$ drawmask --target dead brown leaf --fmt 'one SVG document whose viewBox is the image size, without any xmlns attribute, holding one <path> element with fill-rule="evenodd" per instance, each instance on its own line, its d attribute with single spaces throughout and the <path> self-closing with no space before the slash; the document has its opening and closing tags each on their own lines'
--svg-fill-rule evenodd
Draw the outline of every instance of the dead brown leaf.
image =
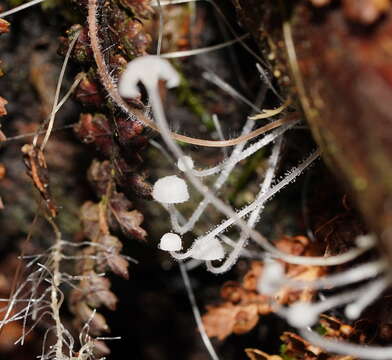
<svg viewBox="0 0 392 360">
<path fill-rule="evenodd" d="M 259 319 L 257 306 L 254 304 L 236 306 L 230 303 L 226 303 L 219 306 L 208 306 L 208 312 L 203 317 L 203 322 L 207 333 L 209 337 L 216 337 L 221 340 L 225 339 L 228 336 L 233 333 L 240 334 L 248 332 L 255 327 Z"/>
<path fill-rule="evenodd" d="M 252 360 L 283 360 L 282 357 L 281 357 L 277 355 L 268 355 L 268 354 L 257 349 L 253 349 L 247 348 L 249 349 L 245 349 L 246 355 Z"/>
<path fill-rule="evenodd" d="M 283 288 L 272 297 L 257 292 L 257 283 L 264 269 L 264 264 L 259 261 L 252 261 L 249 270 L 245 275 L 241 283 L 239 282 L 230 281 L 224 284 L 221 290 L 221 297 L 225 302 L 219 305 L 207 307 L 207 312 L 203 317 L 203 323 L 209 336 L 215 336 L 222 340 L 232 333 L 240 334 L 247 332 L 255 327 L 261 315 L 266 315 L 274 311 L 272 304 L 274 302 L 284 305 L 293 303 L 297 301 L 311 301 L 315 292 L 311 289 L 294 290 L 287 287 Z M 282 251 L 297 255 L 313 255 L 317 253 L 308 239 L 302 236 L 292 237 L 285 236 L 277 242 L 276 246 Z M 321 267 L 285 264 L 285 268 L 286 276 L 291 279 L 309 281 L 314 280 L 325 274 L 325 269 Z"/>
<path fill-rule="evenodd" d="M 0 34 L 6 33 L 10 31 L 10 23 L 3 19 L 0 19 Z"/>
<path fill-rule="evenodd" d="M 2 97 L 0 97 L 0 116 L 2 116 L 7 115 L 7 111 L 5 105 L 8 104 L 8 101 Z"/>
<path fill-rule="evenodd" d="M 364 25 L 368 25 L 372 24 L 377 20 L 385 13 L 389 10 L 391 4 L 390 0 L 343 0 L 342 2 L 344 11 L 346 16 L 351 20 L 360 23 Z"/>
<path fill-rule="evenodd" d="M 26 166 L 28 170 L 28 174 L 32 179 L 35 186 L 39 191 L 49 211 L 51 216 L 54 217 L 57 215 L 57 208 L 53 200 L 50 192 L 49 181 L 49 175 L 47 166 L 45 158 L 43 152 L 38 148 L 30 144 L 25 144 L 21 150 L 24 155 L 24 161 Z"/>
<path fill-rule="evenodd" d="M 109 222 L 111 227 L 114 228 L 118 226 L 126 236 L 134 237 L 139 240 L 144 240 L 147 235 L 146 231 L 140 226 L 144 219 L 143 215 L 137 210 L 130 210 L 132 207 L 132 203 L 126 198 L 124 194 L 116 192 L 113 192 L 110 201 Z"/>
</svg>

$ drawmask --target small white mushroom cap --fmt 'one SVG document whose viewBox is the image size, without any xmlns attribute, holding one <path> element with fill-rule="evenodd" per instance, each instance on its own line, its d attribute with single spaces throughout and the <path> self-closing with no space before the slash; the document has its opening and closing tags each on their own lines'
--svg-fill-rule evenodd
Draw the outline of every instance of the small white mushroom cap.
<svg viewBox="0 0 392 360">
<path fill-rule="evenodd" d="M 268 295 L 272 295 L 278 292 L 284 281 L 285 277 L 284 268 L 282 264 L 274 260 L 266 261 L 264 267 L 263 272 L 258 281 L 257 288 L 259 293 Z"/>
<path fill-rule="evenodd" d="M 205 237 L 196 240 L 192 248 L 192 256 L 194 259 L 206 261 L 220 260 L 225 257 L 225 252 L 223 247 L 220 241 L 216 238 L 211 238 Z"/>
<path fill-rule="evenodd" d="M 319 315 L 319 311 L 313 306 L 309 303 L 303 302 L 297 302 L 289 307 L 287 312 L 287 316 L 286 318 L 289 324 L 294 327 L 299 328 L 305 328 L 313 325 L 318 321 Z"/>
<path fill-rule="evenodd" d="M 193 169 L 194 165 L 193 159 L 189 156 L 184 156 L 180 158 L 179 158 L 177 163 L 178 169 L 184 172 L 188 169 L 186 168 Z"/>
<path fill-rule="evenodd" d="M 370 234 L 366 234 L 368 235 L 360 235 L 356 237 L 355 241 L 356 245 L 360 248 L 366 248 L 364 249 L 370 248 L 374 246 L 376 241 L 374 235 Z"/>
<path fill-rule="evenodd" d="M 155 200 L 161 203 L 172 204 L 185 202 L 189 199 L 189 195 L 188 188 L 186 182 L 182 179 L 175 175 L 164 177 L 156 181 L 153 187 L 152 195 Z"/>
<path fill-rule="evenodd" d="M 346 305 L 345 312 L 346 317 L 352 320 L 357 319 L 361 314 L 361 307 L 360 307 L 355 303 Z"/>
<path fill-rule="evenodd" d="M 134 59 L 128 63 L 127 68 L 121 76 L 118 87 L 119 92 L 122 97 L 129 98 L 133 98 L 141 94 L 138 88 L 138 81 L 142 82 L 147 88 L 154 88 L 157 86 L 159 79 L 166 80 L 166 86 L 169 88 L 178 86 L 180 82 L 180 77 L 168 60 L 152 55 L 148 55 Z"/>
<path fill-rule="evenodd" d="M 166 233 L 161 237 L 159 247 L 161 250 L 170 251 L 178 251 L 182 249 L 182 241 L 181 237 L 177 234 L 168 232 L 170 233 Z"/>
</svg>

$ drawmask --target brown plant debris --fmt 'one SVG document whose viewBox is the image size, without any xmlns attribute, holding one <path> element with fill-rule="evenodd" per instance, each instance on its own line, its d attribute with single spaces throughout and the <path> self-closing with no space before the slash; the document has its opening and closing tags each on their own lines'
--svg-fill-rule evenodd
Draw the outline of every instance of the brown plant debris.
<svg viewBox="0 0 392 360">
<path fill-rule="evenodd" d="M 216 337 L 221 340 L 232 334 L 242 334 L 254 329 L 261 315 L 266 315 L 274 311 L 273 300 L 282 305 L 290 304 L 299 301 L 311 301 L 314 295 L 313 289 L 293 290 L 288 287 L 283 288 L 272 297 L 257 292 L 257 279 L 261 276 L 264 266 L 262 262 L 258 261 L 253 261 L 249 270 L 240 283 L 232 281 L 226 282 L 221 289 L 221 296 L 224 301 L 221 305 L 207 306 L 207 312 L 203 317 L 203 322 L 209 337 Z M 276 245 L 280 250 L 295 255 L 308 255 L 315 254 L 316 250 L 312 244 L 306 237 L 302 236 L 291 237 L 285 236 L 278 241 Z M 325 274 L 325 269 L 321 267 L 285 264 L 285 268 L 286 276 L 291 279 L 311 281 L 316 279 Z"/>
<path fill-rule="evenodd" d="M 8 104 L 8 101 L 2 97 L 0 97 L 0 116 L 2 116 L 7 115 L 7 111 L 5 107 L 6 104 Z"/>
<path fill-rule="evenodd" d="M 23 156 L 25 164 L 28 170 L 27 172 L 33 181 L 34 185 L 38 190 L 43 198 L 51 216 L 54 217 L 57 215 L 57 208 L 53 200 L 50 192 L 49 179 L 49 175 L 47 166 L 44 154 L 40 149 L 30 144 L 25 144 L 21 150 L 24 155 Z"/>
<path fill-rule="evenodd" d="M 90 243 L 81 250 L 77 256 L 79 260 L 74 271 L 82 276 L 78 287 L 72 290 L 69 302 L 71 311 L 75 316 L 74 324 L 77 328 L 81 328 L 89 319 L 93 319 L 90 325 L 90 334 L 95 335 L 100 335 L 110 330 L 103 315 L 99 313 L 94 314 L 94 310 L 103 306 L 111 310 L 116 310 L 117 296 L 110 290 L 111 282 L 104 274 L 110 271 L 126 279 L 129 277 L 128 267 L 130 262 L 121 253 L 123 245 L 117 236 L 112 235 L 111 231 L 121 230 L 125 236 L 144 240 L 147 234 L 140 226 L 143 220 L 143 216 L 138 210 L 132 210 L 132 204 L 123 194 L 116 191 L 114 187 L 112 168 L 109 161 L 98 162 L 94 160 L 88 172 L 88 178 L 93 188 L 101 199 L 99 203 L 88 201 L 84 203 L 81 209 L 81 217 L 84 239 Z"/>
<path fill-rule="evenodd" d="M 245 351 L 249 359 L 254 360 L 283 360 L 287 359 L 294 360 L 353 360 L 357 359 L 351 356 L 339 355 L 333 355 L 326 352 L 323 349 L 311 344 L 295 333 L 289 332 L 284 332 L 280 338 L 282 340 L 282 344 L 280 348 L 280 355 L 270 355 L 260 350 L 248 348 Z M 335 340 L 355 340 L 360 343 L 365 343 L 365 335 L 351 326 L 342 322 L 338 318 L 322 315 L 318 331 L 325 336 Z"/>
<path fill-rule="evenodd" d="M 10 23 L 3 19 L 0 19 L 0 34 L 7 33 L 10 31 Z"/>
<path fill-rule="evenodd" d="M 344 13 L 346 17 L 350 20 L 364 25 L 368 25 L 372 24 L 380 18 L 384 14 L 390 9 L 391 4 L 391 0 L 342 0 L 342 4 Z M 314 6 L 321 7 L 330 4 L 332 0 L 310 0 Z"/>
</svg>

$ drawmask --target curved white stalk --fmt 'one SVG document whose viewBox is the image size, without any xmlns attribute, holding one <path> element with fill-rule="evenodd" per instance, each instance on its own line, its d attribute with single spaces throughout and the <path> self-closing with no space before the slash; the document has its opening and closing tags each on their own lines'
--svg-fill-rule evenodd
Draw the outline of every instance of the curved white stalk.
<svg viewBox="0 0 392 360">
<path fill-rule="evenodd" d="M 207 262 L 207 268 L 210 272 L 217 273 L 222 273 L 227 271 L 234 265 L 245 245 L 248 239 L 248 235 L 246 233 L 242 232 L 239 239 L 234 247 L 232 251 L 222 265 L 214 267 L 211 262 Z M 260 198 L 270 187 L 274 177 L 275 172 L 279 157 L 281 147 L 282 143 L 282 138 L 279 138 L 273 149 L 271 156 L 269 160 L 269 166 L 265 174 L 264 180 L 262 184 L 261 189 L 257 197 Z M 248 222 L 249 227 L 254 228 L 259 218 L 261 212 L 263 208 L 263 203 L 251 213 Z"/>
<path fill-rule="evenodd" d="M 315 280 L 309 281 L 294 280 L 284 277 L 277 278 L 273 276 L 269 277 L 268 272 L 259 279 L 259 292 L 264 293 L 266 288 L 276 288 L 287 287 L 298 290 L 307 289 L 311 289 L 315 290 L 322 289 L 330 289 L 352 284 L 375 277 L 387 270 L 388 264 L 382 260 L 376 260 L 376 261 L 365 263 L 339 273 L 323 277 Z"/>
<path fill-rule="evenodd" d="M 286 319 L 291 326 L 298 328 L 304 328 L 315 325 L 319 318 L 320 314 L 334 308 L 348 303 L 353 301 L 364 294 L 369 290 L 369 284 L 366 284 L 358 289 L 352 290 L 328 297 L 319 302 L 315 303 L 303 302 L 298 302 L 291 305 L 286 309 L 281 309 L 277 311 L 278 314 Z"/>
<path fill-rule="evenodd" d="M 219 360 L 219 358 L 215 351 L 215 350 L 206 332 L 195 297 L 185 265 L 181 262 L 179 262 L 179 267 L 187 293 L 189 300 L 191 304 L 192 310 L 199 332 L 203 342 L 212 360 Z"/>
<path fill-rule="evenodd" d="M 345 313 L 348 318 L 352 319 L 356 319 L 360 316 L 364 309 L 376 300 L 386 289 L 389 285 L 389 281 L 386 280 L 386 278 L 380 278 L 382 279 L 374 280 L 369 286 L 367 292 L 363 293 L 361 297 L 360 297 L 354 302 L 346 306 Z"/>
<path fill-rule="evenodd" d="M 232 169 L 237 163 L 249 157 L 262 148 L 268 145 L 274 141 L 282 135 L 288 130 L 295 126 L 299 121 L 292 121 L 294 122 L 288 125 L 284 125 L 268 134 L 264 136 L 259 140 L 242 151 L 235 157 L 231 157 L 227 159 L 220 164 L 211 168 L 206 169 L 202 170 L 198 170 L 192 169 L 192 172 L 195 176 L 202 177 L 210 176 L 218 173 L 225 169 L 230 165 Z"/>
<path fill-rule="evenodd" d="M 320 335 L 310 329 L 302 329 L 300 333 L 302 337 L 314 345 L 320 347 L 329 352 L 352 356 L 360 359 L 377 360 L 390 360 L 392 357 L 392 346 L 377 346 L 359 345 L 350 343 L 343 341 L 339 341 L 331 340 Z"/>
</svg>

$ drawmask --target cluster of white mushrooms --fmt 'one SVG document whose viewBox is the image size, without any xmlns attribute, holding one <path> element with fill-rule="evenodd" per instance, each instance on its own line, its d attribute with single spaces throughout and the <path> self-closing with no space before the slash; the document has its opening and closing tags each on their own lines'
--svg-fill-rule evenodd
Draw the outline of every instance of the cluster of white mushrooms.
<svg viewBox="0 0 392 360">
<path fill-rule="evenodd" d="M 312 326 L 316 324 L 321 313 L 346 304 L 346 316 L 352 319 L 358 318 L 364 309 L 376 299 L 390 284 L 390 279 L 385 262 L 378 260 L 357 266 L 352 269 L 311 282 L 294 281 L 285 277 L 282 265 L 273 259 L 279 259 L 289 263 L 322 266 L 329 266 L 347 263 L 374 247 L 374 237 L 367 235 L 357 238 L 357 246 L 343 254 L 329 257 L 310 257 L 289 255 L 278 250 L 253 228 L 259 221 L 266 202 L 279 191 L 292 182 L 319 157 L 318 150 L 313 153 L 279 180 L 275 179 L 275 172 L 280 153 L 282 138 L 285 132 L 294 126 L 296 122 L 284 125 L 247 146 L 246 142 L 237 144 L 224 162 L 208 169 L 196 170 L 193 159 L 184 153 L 170 136 L 169 128 L 157 88 L 158 79 L 165 79 L 170 86 L 178 85 L 178 76 L 167 60 L 157 56 L 150 56 L 137 59 L 130 63 L 120 82 L 120 92 L 122 96 L 137 95 L 138 81 L 142 82 L 147 89 L 154 117 L 168 149 L 177 159 L 177 168 L 184 173 L 186 180 L 176 175 L 165 176 L 154 183 L 153 197 L 168 211 L 173 231 L 165 234 L 161 237 L 159 248 L 170 253 L 175 259 L 205 262 L 209 271 L 216 273 L 222 273 L 230 269 L 240 255 L 247 256 L 246 244 L 250 238 L 263 248 L 266 266 L 258 286 L 260 293 L 273 295 L 283 286 L 288 285 L 292 288 L 330 289 L 375 278 L 353 291 L 341 292 L 315 303 L 296 303 L 288 307 L 276 307 L 276 312 L 285 318 L 293 326 L 298 328 L 303 336 L 318 345 L 332 351 L 362 357 L 363 346 L 352 345 L 325 339 L 312 331 Z M 241 161 L 265 146 L 273 143 L 268 167 L 254 201 L 236 212 L 215 195 L 222 187 L 236 165 Z M 182 252 L 182 235 L 192 232 L 208 205 L 215 206 L 227 219 L 218 224 L 207 233 L 196 238 L 188 250 Z M 175 205 L 190 200 L 188 185 L 192 185 L 204 198 L 187 221 Z M 392 349 L 373 347 L 366 350 L 372 354 L 370 359 L 389 359 Z M 231 226 L 236 226 L 240 229 L 239 238 L 235 240 L 228 237 L 224 232 Z M 210 190 L 200 179 L 210 175 L 218 175 Z M 254 125 L 254 121 L 248 118 L 243 128 L 243 134 L 249 133 Z M 212 263 L 218 260 L 222 262 L 217 266 Z M 247 221 L 242 220 L 247 216 Z"/>
</svg>

